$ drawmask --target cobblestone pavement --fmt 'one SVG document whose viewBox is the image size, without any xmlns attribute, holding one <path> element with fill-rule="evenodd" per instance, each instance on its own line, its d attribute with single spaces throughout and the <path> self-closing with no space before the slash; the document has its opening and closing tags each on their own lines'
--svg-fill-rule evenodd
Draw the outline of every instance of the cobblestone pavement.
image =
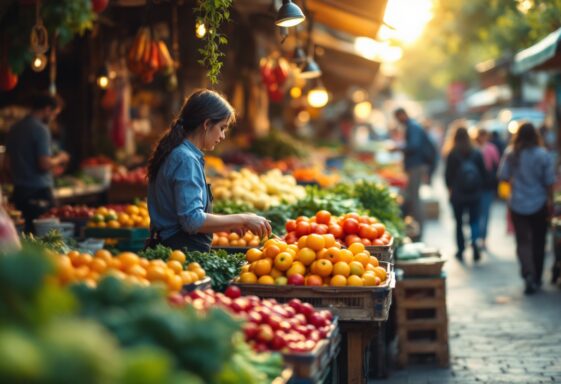
<svg viewBox="0 0 561 384">
<path fill-rule="evenodd" d="M 424 239 L 426 243 L 440 248 L 448 258 L 445 268 L 447 275 L 447 301 L 449 322 L 450 368 L 445 370 L 434 365 L 417 365 L 400 370 L 394 369 L 387 380 L 376 380 L 375 383 L 399 384 L 490 383 L 561 383 L 561 290 L 549 284 L 552 255 L 549 251 L 545 264 L 544 287 L 539 293 L 529 296 L 523 295 L 523 284 L 520 277 L 515 252 L 514 235 L 507 235 L 506 224 L 506 208 L 504 203 L 496 202 L 493 207 L 488 240 L 488 251 L 483 254 L 481 262 L 474 266 L 470 251 L 466 251 L 464 265 L 455 260 L 454 222 L 446 197 L 446 192 L 441 180 L 436 180 L 435 193 L 440 201 L 440 220 L 428 221 Z"/>
</svg>

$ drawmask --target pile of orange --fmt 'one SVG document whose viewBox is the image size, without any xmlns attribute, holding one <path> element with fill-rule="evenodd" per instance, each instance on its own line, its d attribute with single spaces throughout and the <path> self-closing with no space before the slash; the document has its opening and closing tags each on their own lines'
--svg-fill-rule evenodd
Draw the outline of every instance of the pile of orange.
<svg viewBox="0 0 561 384">
<path fill-rule="evenodd" d="M 178 250 L 171 252 L 167 262 L 160 259 L 150 260 L 143 258 L 132 252 L 123 252 L 114 256 L 108 250 L 99 250 L 93 255 L 72 250 L 65 255 L 56 255 L 55 259 L 57 268 L 57 279 L 60 283 L 65 284 L 82 281 L 91 286 L 96 286 L 98 280 L 104 276 L 111 275 L 133 283 L 148 285 L 159 282 L 165 284 L 170 292 L 179 292 L 184 285 L 196 282 L 206 276 L 204 269 L 197 263 L 191 263 L 184 268 L 186 257 L 184 253 Z"/>
<path fill-rule="evenodd" d="M 388 276 L 386 269 L 380 266 L 378 259 L 367 251 L 363 243 L 353 243 L 346 249 L 342 249 L 331 234 L 311 234 L 299 238 L 295 244 L 288 244 L 284 241 L 273 239 L 267 240 L 261 249 L 255 248 L 249 249 L 246 253 L 247 264 L 243 267 L 238 280 L 241 283 L 273 284 L 282 285 L 299 280 L 291 275 L 299 275 L 303 277 L 303 284 L 310 286 L 376 286 L 385 282 Z"/>
<path fill-rule="evenodd" d="M 237 233 L 219 232 L 213 234 L 212 246 L 219 247 L 258 247 L 261 242 L 260 236 L 254 235 L 251 231 L 247 231 L 243 236 L 238 235 Z"/>
<path fill-rule="evenodd" d="M 122 211 L 118 212 L 114 209 L 105 207 L 98 207 L 88 223 L 88 227 L 107 228 L 149 228 L 150 224 L 150 219 L 146 202 L 138 202 L 140 203 L 127 205 Z"/>
</svg>

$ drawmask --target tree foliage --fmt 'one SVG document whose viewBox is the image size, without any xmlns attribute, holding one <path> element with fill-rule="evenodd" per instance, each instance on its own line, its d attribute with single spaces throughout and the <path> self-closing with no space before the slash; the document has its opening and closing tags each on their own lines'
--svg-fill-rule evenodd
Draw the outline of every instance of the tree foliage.
<svg viewBox="0 0 561 384">
<path fill-rule="evenodd" d="M 413 46 L 406 47 L 403 59 L 399 65 L 401 74 L 399 87 L 420 100 L 427 100 L 443 94 L 447 85 L 454 81 L 473 82 L 476 78 L 475 64 L 486 60 L 512 56 L 517 52 L 537 42 L 561 26 L 561 0 L 434 0 L 434 17 L 427 26 L 423 35 Z"/>
</svg>

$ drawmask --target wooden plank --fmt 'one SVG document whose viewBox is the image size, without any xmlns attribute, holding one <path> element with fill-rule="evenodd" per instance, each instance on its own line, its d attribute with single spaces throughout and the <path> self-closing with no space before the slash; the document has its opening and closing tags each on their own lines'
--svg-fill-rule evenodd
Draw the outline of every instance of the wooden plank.
<svg viewBox="0 0 561 384">
<path fill-rule="evenodd" d="M 363 374 L 363 362 L 364 354 L 363 333 L 356 331 L 350 331 L 347 335 L 347 366 L 348 384 L 361 384 L 365 383 L 365 378 Z"/>
</svg>

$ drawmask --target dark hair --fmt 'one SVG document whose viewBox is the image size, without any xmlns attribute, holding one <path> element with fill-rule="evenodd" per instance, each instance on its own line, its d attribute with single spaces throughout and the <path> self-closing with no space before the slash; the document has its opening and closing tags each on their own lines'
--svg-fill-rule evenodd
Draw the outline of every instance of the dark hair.
<svg viewBox="0 0 561 384">
<path fill-rule="evenodd" d="M 170 127 L 159 140 L 148 161 L 148 180 L 154 181 L 162 164 L 170 153 L 183 142 L 187 135 L 193 133 L 208 119 L 213 125 L 227 118 L 231 124 L 235 119 L 235 115 L 233 107 L 218 93 L 212 90 L 202 89 L 194 92 L 185 100 L 179 114 Z"/>
<path fill-rule="evenodd" d="M 517 155 L 522 149 L 543 145 L 541 137 L 537 131 L 532 123 L 528 122 L 523 122 L 519 125 L 518 129 L 512 138 L 512 146 L 513 152 Z"/>
<path fill-rule="evenodd" d="M 32 110 L 40 110 L 47 107 L 51 107 L 53 109 L 62 108 L 63 104 L 62 99 L 58 96 L 54 96 L 47 92 L 41 92 L 31 95 L 29 101 L 29 105 Z"/>
<path fill-rule="evenodd" d="M 403 114 L 407 115 L 407 113 L 404 108 L 400 107 L 394 110 L 394 116 L 395 116 L 399 114 Z"/>
<path fill-rule="evenodd" d="M 453 149 L 454 149 L 464 156 L 468 154 L 472 151 L 473 145 L 467 129 L 463 126 L 458 126 L 454 134 L 453 143 Z"/>
</svg>

